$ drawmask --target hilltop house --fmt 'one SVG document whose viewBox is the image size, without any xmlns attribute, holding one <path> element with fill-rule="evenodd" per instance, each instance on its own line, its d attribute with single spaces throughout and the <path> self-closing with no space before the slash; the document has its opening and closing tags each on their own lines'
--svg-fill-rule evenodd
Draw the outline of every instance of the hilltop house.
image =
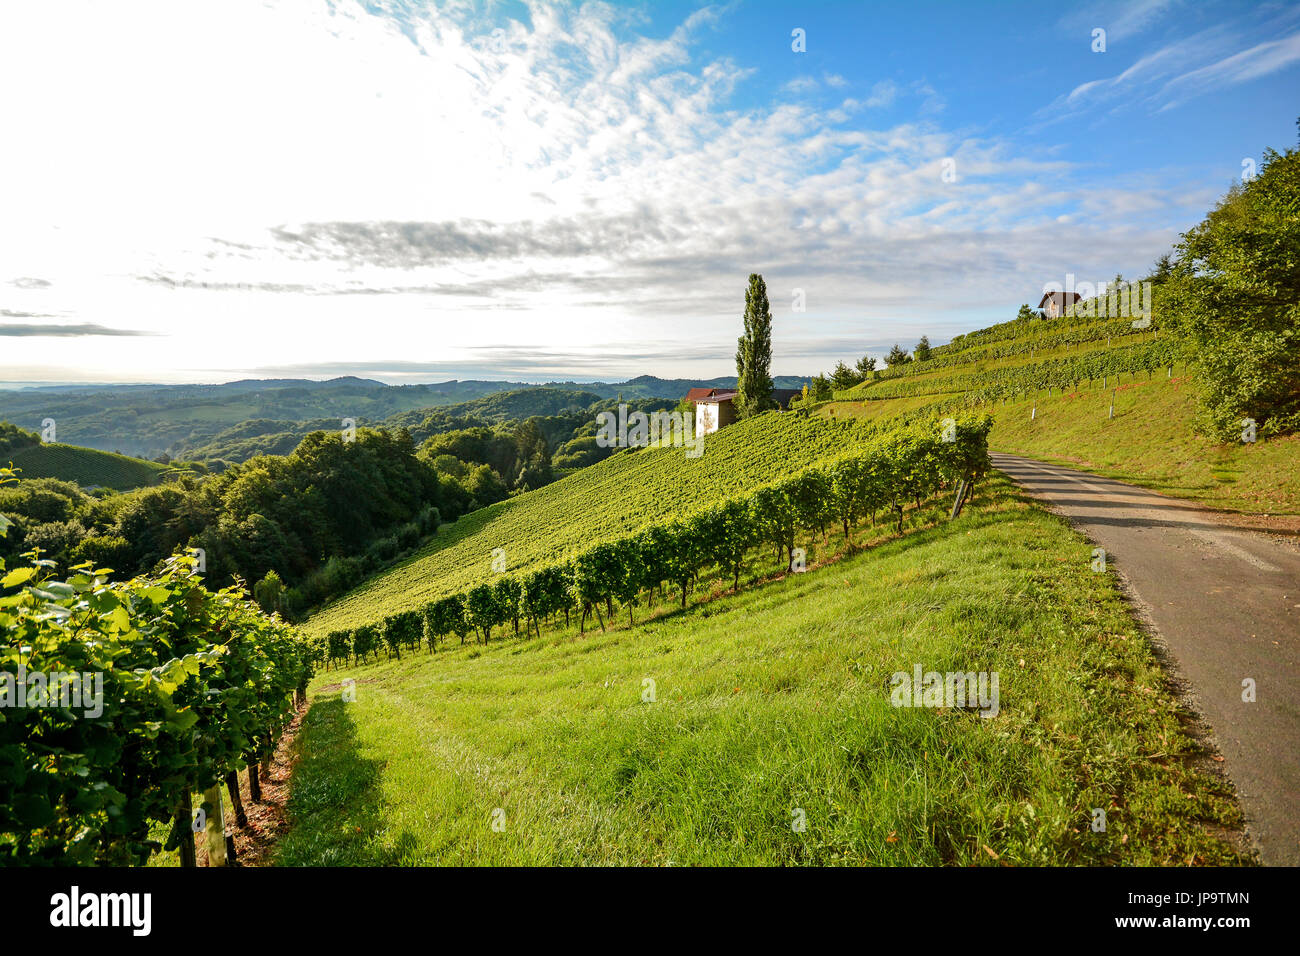
<svg viewBox="0 0 1300 956">
<path fill-rule="evenodd" d="M 695 410 L 696 436 L 700 436 L 713 433 L 737 420 L 735 402 L 738 392 L 732 389 L 697 387 L 688 390 L 685 400 L 694 404 Z M 802 394 L 800 389 L 773 389 L 770 394 L 780 410 L 787 410 L 792 399 Z"/>
<path fill-rule="evenodd" d="M 721 427 L 734 423 L 737 419 L 734 402 L 738 394 L 735 389 L 724 389 L 697 387 L 688 390 L 685 400 L 694 404 L 696 437 L 716 432 Z"/>
<path fill-rule="evenodd" d="M 1076 292 L 1053 291 L 1044 293 L 1037 308 L 1049 319 L 1063 316 L 1068 308 L 1072 306 L 1082 298 L 1080 294 Z"/>
</svg>

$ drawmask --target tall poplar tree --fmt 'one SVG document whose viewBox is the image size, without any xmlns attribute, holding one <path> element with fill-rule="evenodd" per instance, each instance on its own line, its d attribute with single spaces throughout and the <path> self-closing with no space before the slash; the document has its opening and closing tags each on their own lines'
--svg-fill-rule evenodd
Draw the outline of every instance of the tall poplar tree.
<svg viewBox="0 0 1300 956">
<path fill-rule="evenodd" d="M 773 382 L 770 374 L 771 354 L 771 315 L 765 282 L 760 274 L 754 273 L 749 276 L 744 315 L 744 335 L 739 338 L 736 356 L 738 384 L 735 405 L 738 417 L 742 418 L 776 407 L 771 396 Z"/>
</svg>

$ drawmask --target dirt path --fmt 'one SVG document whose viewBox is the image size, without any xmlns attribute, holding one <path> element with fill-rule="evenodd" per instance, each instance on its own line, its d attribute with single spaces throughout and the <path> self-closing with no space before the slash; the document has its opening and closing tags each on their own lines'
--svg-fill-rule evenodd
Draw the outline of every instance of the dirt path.
<svg viewBox="0 0 1300 956">
<path fill-rule="evenodd" d="M 1226 769 L 1238 791 L 1251 835 L 1265 864 L 1300 865 L 1300 549 L 1287 539 L 1259 533 L 1229 515 L 1113 480 L 1010 455 L 993 454 L 994 465 L 1049 506 L 1106 551 L 1109 569 L 1117 572 L 1166 645 L 1196 707 L 1212 726 Z M 1254 681 L 1255 702 L 1243 700 L 1246 679 Z"/>
<path fill-rule="evenodd" d="M 302 707 L 282 734 L 266 773 L 260 775 L 261 802 L 253 802 L 249 788 L 247 770 L 239 773 L 241 798 L 248 818 L 248 827 L 239 827 L 232 812 L 226 822 L 234 836 L 238 866 L 269 866 L 275 845 L 288 828 L 286 810 L 290 789 L 290 780 L 296 756 L 294 742 L 308 708 Z M 208 865 L 206 837 L 196 834 L 196 865 L 203 868 Z"/>
</svg>

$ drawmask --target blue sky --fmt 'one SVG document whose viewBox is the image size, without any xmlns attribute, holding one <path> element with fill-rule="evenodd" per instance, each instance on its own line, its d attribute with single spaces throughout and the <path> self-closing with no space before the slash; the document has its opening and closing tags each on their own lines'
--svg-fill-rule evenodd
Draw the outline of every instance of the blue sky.
<svg viewBox="0 0 1300 956">
<path fill-rule="evenodd" d="M 526 380 L 731 375 L 747 273 L 767 277 L 774 315 L 774 373 L 809 374 L 928 334 L 933 342 L 1010 316 L 1051 282 L 1139 276 L 1268 147 L 1294 144 L 1300 71 L 1300 6 L 1137 0 L 1096 3 L 659 3 L 638 5 L 247 0 L 178 4 L 147 0 L 125 9 L 78 0 L 62 5 L 7 5 L 0 13 L 0 118 L 12 147 L 0 153 L 8 201 L 0 227 L 0 381 L 215 381 L 252 376 L 359 374 L 399 383 L 475 377 Z"/>
</svg>

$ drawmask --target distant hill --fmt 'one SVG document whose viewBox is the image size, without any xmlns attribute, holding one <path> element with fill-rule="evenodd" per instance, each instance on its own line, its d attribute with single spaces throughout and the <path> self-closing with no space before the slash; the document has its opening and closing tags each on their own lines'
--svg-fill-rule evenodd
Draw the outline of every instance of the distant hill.
<svg viewBox="0 0 1300 956">
<path fill-rule="evenodd" d="M 594 435 L 596 411 L 616 403 L 614 398 L 605 398 L 593 392 L 543 386 L 528 386 L 514 390 L 498 392 L 458 404 L 411 409 L 377 420 L 358 416 L 357 425 L 407 429 L 417 443 L 431 436 L 454 430 L 519 422 L 534 417 L 541 418 L 541 426 L 553 452 L 589 427 Z M 221 432 L 201 444 L 181 446 L 175 453 L 177 458 L 207 461 L 241 462 L 260 454 L 289 454 L 310 431 L 339 429 L 339 419 L 315 419 L 297 422 L 271 419 L 250 419 Z M 632 396 L 625 399 L 644 408 L 665 408 L 677 399 L 649 399 Z"/>
<path fill-rule="evenodd" d="M 623 382 L 609 383 L 588 383 L 558 382 L 548 383 L 548 387 L 571 389 L 579 389 L 596 394 L 603 398 L 615 398 L 621 394 L 625 399 L 648 398 L 681 399 L 691 387 L 734 388 L 737 382 L 736 376 L 725 376 L 708 379 L 664 379 L 649 375 L 641 375 Z M 806 377 L 792 376 L 774 376 L 774 387 L 798 389 L 810 380 Z"/>
<path fill-rule="evenodd" d="M 293 448 L 294 438 L 318 427 L 337 427 L 344 417 L 378 424 L 404 412 L 457 406 L 493 395 L 539 389 L 582 394 L 600 399 L 679 399 L 692 386 L 732 387 L 735 376 L 701 380 L 641 376 L 624 382 L 530 384 L 518 382 L 471 380 L 419 385 L 391 385 L 351 376 L 321 381 L 294 379 L 243 380 L 216 385 L 180 385 L 48 386 L 0 392 L 0 419 L 28 429 L 37 428 L 44 418 L 55 418 L 60 437 L 80 446 L 149 458 L 192 456 L 201 448 L 207 457 L 226 457 L 236 461 L 248 457 L 250 439 L 275 434 L 282 436 L 276 450 Z M 258 435 L 225 433 L 249 422 L 283 423 Z M 807 379 L 778 375 L 775 387 L 799 388 Z M 484 405 L 473 413 L 497 417 L 502 409 Z M 528 414 L 551 414 L 556 412 L 535 411 Z"/>
</svg>

